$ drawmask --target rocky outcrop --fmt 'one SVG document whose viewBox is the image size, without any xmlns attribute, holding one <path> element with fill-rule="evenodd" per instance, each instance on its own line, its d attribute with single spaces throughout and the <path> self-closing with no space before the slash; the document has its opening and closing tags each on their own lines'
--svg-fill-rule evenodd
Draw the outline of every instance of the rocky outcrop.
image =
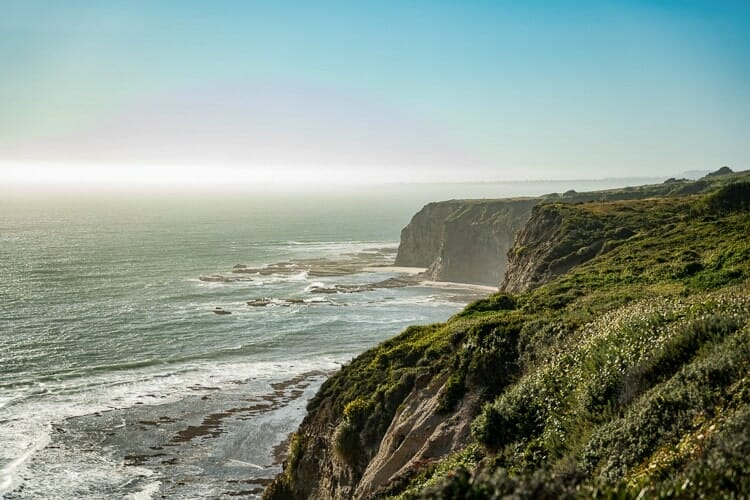
<svg viewBox="0 0 750 500">
<path fill-rule="evenodd" d="M 428 204 L 414 216 L 409 224 L 402 231 L 396 262 L 398 266 L 427 267 L 427 278 L 439 281 L 450 281 L 492 285 L 497 285 L 504 275 L 507 261 L 506 254 L 511 247 L 516 233 L 528 220 L 533 206 L 540 202 L 541 197 L 497 200 L 454 200 Z"/>
<path fill-rule="evenodd" d="M 518 234 L 512 249 L 508 253 L 508 268 L 500 288 L 502 292 L 519 293 L 544 284 L 585 262 L 614 249 L 624 241 L 635 235 L 637 228 L 645 226 L 654 221 L 644 221 L 635 216 L 625 215 L 615 218 L 597 213 L 576 209 L 575 205 L 557 203 L 538 205 L 526 225 Z M 606 214 L 609 205 L 614 211 L 621 202 L 607 202 L 600 204 L 601 213 Z"/>
<path fill-rule="evenodd" d="M 519 234 L 512 249 L 508 253 L 509 267 L 501 285 L 501 290 L 514 293 L 528 289 L 550 279 L 552 273 L 548 264 L 548 257 L 561 238 L 563 215 L 557 210 L 551 210 L 547 207 L 540 207 L 531 218 L 526 226 Z"/>
<path fill-rule="evenodd" d="M 730 168 L 726 166 L 723 166 L 717 170 L 706 175 L 706 177 L 713 177 L 729 175 L 734 173 L 734 171 Z"/>
<path fill-rule="evenodd" d="M 377 452 L 368 465 L 354 493 L 354 498 L 369 498 L 386 489 L 389 485 L 428 463 L 432 462 L 466 446 L 470 439 L 471 404 L 463 404 L 456 413 L 440 412 L 440 394 L 444 389 L 446 377 L 442 376 L 435 379 L 422 390 L 413 390 L 401 404 L 382 440 Z"/>
</svg>

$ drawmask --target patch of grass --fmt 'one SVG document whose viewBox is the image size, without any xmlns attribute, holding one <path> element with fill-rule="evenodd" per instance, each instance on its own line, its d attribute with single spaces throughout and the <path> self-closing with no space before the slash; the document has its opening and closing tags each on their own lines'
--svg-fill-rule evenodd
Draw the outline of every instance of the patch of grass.
<svg viewBox="0 0 750 500">
<path fill-rule="evenodd" d="M 466 390 L 465 381 L 465 372 L 461 371 L 456 373 L 452 373 L 449 377 L 439 397 L 439 401 L 438 412 L 443 413 L 448 413 L 453 410 L 464 395 Z"/>
<path fill-rule="evenodd" d="M 470 304 L 461 312 L 456 317 L 467 317 L 475 315 L 476 313 L 491 312 L 495 312 L 503 310 L 512 310 L 516 308 L 516 300 L 513 295 L 505 293 L 498 293 L 490 296 L 490 297 L 476 301 Z"/>
</svg>

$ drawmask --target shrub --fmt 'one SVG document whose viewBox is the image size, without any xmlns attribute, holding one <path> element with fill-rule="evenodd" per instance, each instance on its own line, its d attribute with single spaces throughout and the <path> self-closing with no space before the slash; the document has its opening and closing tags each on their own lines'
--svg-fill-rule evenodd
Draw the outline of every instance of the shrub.
<svg viewBox="0 0 750 500">
<path fill-rule="evenodd" d="M 712 412 L 725 396 L 722 388 L 727 387 L 740 375 L 744 375 L 743 360 L 750 358 L 750 339 L 743 334 L 729 336 L 723 343 L 713 346 L 691 363 L 684 365 L 675 375 L 665 382 L 657 385 L 620 417 L 598 428 L 584 449 L 582 464 L 590 472 L 600 469 L 602 476 L 611 479 L 620 478 L 627 470 L 649 456 L 661 444 L 671 443 L 691 426 L 694 418 L 699 415 Z"/>
<path fill-rule="evenodd" d="M 707 214 L 725 214 L 735 212 L 750 210 L 750 182 L 736 182 L 720 187 L 717 191 L 706 196 L 703 201 L 703 212 Z"/>
<path fill-rule="evenodd" d="M 618 401 L 619 405 L 626 405 L 647 388 L 667 379 L 675 373 L 696 354 L 698 350 L 707 344 L 720 339 L 740 328 L 743 324 L 739 318 L 714 314 L 704 318 L 698 318 L 691 321 L 662 347 L 631 369 L 625 377 Z"/>
<path fill-rule="evenodd" d="M 295 497 L 288 483 L 284 480 L 283 476 L 279 476 L 270 483 L 263 491 L 263 500 L 288 500 Z"/>
<path fill-rule="evenodd" d="M 351 401 L 344 407 L 343 414 L 344 418 L 356 422 L 362 422 L 366 416 L 370 406 L 369 401 L 362 396 Z"/>
<path fill-rule="evenodd" d="M 670 491 L 685 491 L 684 496 L 690 496 L 706 498 L 726 498 L 737 492 L 750 492 L 750 463 L 747 459 L 750 454 L 750 406 L 746 406 L 740 408 L 726 425 L 708 439 L 705 452 L 700 455 L 698 459 L 688 465 L 684 473 L 671 480 L 666 481 L 660 489 Z"/>
<path fill-rule="evenodd" d="M 486 404 L 479 415 L 472 424 L 472 435 L 481 443 L 491 449 L 497 450 L 504 446 L 513 442 L 526 439 L 542 430 L 545 415 L 537 400 L 532 393 L 516 386 L 511 392 L 506 393 L 493 403 Z"/>
<path fill-rule="evenodd" d="M 476 301 L 470 304 L 460 313 L 457 316 L 461 317 L 468 316 L 478 313 L 492 311 L 512 310 L 516 309 L 517 305 L 515 297 L 513 295 L 506 293 L 497 293 L 487 298 Z"/>
<path fill-rule="evenodd" d="M 290 442 L 288 455 L 285 466 L 285 469 L 289 471 L 295 470 L 304 452 L 304 441 L 302 437 L 299 433 L 294 433 Z"/>
<path fill-rule="evenodd" d="M 425 499 L 458 500 L 513 499 L 571 499 L 583 496 L 575 489 L 576 479 L 554 474 L 550 470 L 540 469 L 530 474 L 511 474 L 508 470 L 501 468 L 494 471 L 485 471 L 473 477 L 465 468 L 459 468 L 439 485 L 423 493 L 419 498 Z"/>
<path fill-rule="evenodd" d="M 342 419 L 333 432 L 332 441 L 334 451 L 341 460 L 351 465 L 355 460 L 362 447 L 359 430 L 349 418 Z"/>
<path fill-rule="evenodd" d="M 447 413 L 453 410 L 457 404 L 465 394 L 465 374 L 462 370 L 451 374 L 447 380 L 439 398 L 438 412 L 443 413 Z"/>
</svg>

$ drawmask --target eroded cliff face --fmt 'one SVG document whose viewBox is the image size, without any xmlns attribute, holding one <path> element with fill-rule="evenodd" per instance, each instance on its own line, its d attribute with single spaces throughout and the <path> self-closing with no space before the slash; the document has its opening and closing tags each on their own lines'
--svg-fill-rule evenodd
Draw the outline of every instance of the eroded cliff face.
<svg viewBox="0 0 750 500">
<path fill-rule="evenodd" d="M 547 207 L 539 207 L 532 216 L 527 224 L 519 233 L 512 248 L 508 251 L 508 268 L 500 287 L 503 291 L 515 293 L 537 286 L 550 279 L 552 272 L 548 261 L 551 251 L 558 245 L 561 238 L 563 217 L 559 210 L 551 210 Z"/>
<path fill-rule="evenodd" d="M 541 198 L 520 198 L 522 199 L 449 201 L 427 204 L 402 231 L 401 241 L 395 265 L 406 266 L 427 267 L 427 277 L 434 280 L 471 283 L 498 286 L 507 268 L 507 254 L 512 245 L 516 234 L 524 225 L 529 218 L 532 207 L 540 202 Z"/>
<path fill-rule="evenodd" d="M 502 292 L 519 293 L 540 286 L 565 273 L 571 269 L 599 255 L 609 252 L 634 235 L 640 221 L 625 217 L 608 219 L 581 215 L 587 213 L 580 211 L 569 205 L 557 203 L 537 206 L 524 228 L 519 232 L 511 249 L 508 253 L 508 267 L 500 288 Z M 622 203 L 610 202 L 609 207 L 616 207 Z"/>
<path fill-rule="evenodd" d="M 575 264 L 587 260 L 586 256 L 570 256 L 570 260 L 534 270 L 536 263 L 529 258 L 519 259 L 524 254 L 509 253 L 520 230 L 524 228 L 531 215 L 532 208 L 540 204 L 575 203 L 644 199 L 649 197 L 682 196 L 706 192 L 725 171 L 719 171 L 714 177 L 694 181 L 671 179 L 661 184 L 628 187 L 600 191 L 579 193 L 573 190 L 560 194 L 555 193 L 531 198 L 468 200 L 455 200 L 430 203 L 421 209 L 403 230 L 395 265 L 427 268 L 426 277 L 438 281 L 452 281 L 496 286 L 500 284 L 508 291 L 519 291 L 543 282 L 550 277 L 564 272 Z M 553 235 L 547 221 L 538 221 L 535 228 L 530 228 L 521 245 L 527 247 L 532 243 L 546 245 L 544 237 Z M 505 273 L 509 266 L 509 257 L 513 259 L 514 276 L 504 281 Z M 536 251 L 544 253 L 544 249 L 539 247 Z M 543 228 L 543 234 L 535 234 Z"/>
<path fill-rule="evenodd" d="M 539 203 L 540 199 L 483 200 L 466 202 L 449 216 L 444 223 L 442 244 L 437 256 L 428 269 L 428 276 L 432 279 L 439 281 L 465 282 L 497 286 L 504 276 L 507 266 L 507 254 L 513 243 L 516 234 L 524 225 L 530 217 L 532 207 Z"/>
<path fill-rule="evenodd" d="M 435 377 L 423 390 L 412 390 L 402 403 L 383 437 L 376 453 L 365 470 L 355 490 L 354 498 L 369 498 L 381 492 L 394 482 L 407 475 L 421 466 L 439 459 L 466 446 L 470 440 L 471 404 L 465 401 L 457 412 L 448 414 L 440 411 L 440 394 L 444 389 L 447 376 Z"/>
<path fill-rule="evenodd" d="M 285 464 L 285 470 L 264 493 L 264 498 L 279 500 L 284 499 L 361 499 L 377 497 L 385 492 L 396 481 L 400 480 L 411 471 L 442 458 L 465 447 L 470 439 L 470 429 L 475 403 L 471 397 L 465 397 L 452 412 L 440 412 L 440 398 L 448 377 L 444 374 L 435 376 L 425 373 L 415 379 L 411 390 L 389 403 L 398 409 L 380 432 L 358 432 L 354 437 L 356 442 L 353 450 L 341 450 L 340 428 L 348 424 L 346 415 L 336 415 L 331 400 L 325 400 L 308 415 L 294 437 L 290 449 L 290 457 Z"/>
<path fill-rule="evenodd" d="M 395 263 L 398 266 L 427 268 L 435 261 L 439 254 L 444 240 L 444 225 L 449 216 L 461 207 L 462 202 L 454 200 L 450 201 L 429 203 L 413 216 L 409 224 L 402 229 L 399 247 Z"/>
</svg>

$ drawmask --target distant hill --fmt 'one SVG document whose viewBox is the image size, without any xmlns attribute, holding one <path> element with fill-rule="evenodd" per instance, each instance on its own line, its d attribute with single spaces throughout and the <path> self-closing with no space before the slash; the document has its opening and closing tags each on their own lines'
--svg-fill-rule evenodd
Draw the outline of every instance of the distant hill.
<svg viewBox="0 0 750 500">
<path fill-rule="evenodd" d="M 685 171 L 674 176 L 674 177 L 679 179 L 682 178 L 693 180 L 701 178 L 710 173 L 710 170 L 692 170 L 688 171 Z"/>
</svg>

